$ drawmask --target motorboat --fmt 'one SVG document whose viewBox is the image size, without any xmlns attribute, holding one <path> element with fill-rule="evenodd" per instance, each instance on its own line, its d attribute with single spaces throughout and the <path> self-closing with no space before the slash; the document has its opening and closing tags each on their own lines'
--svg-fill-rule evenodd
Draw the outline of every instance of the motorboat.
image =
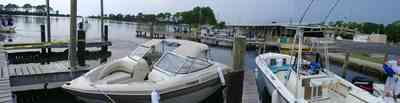
<svg viewBox="0 0 400 103">
<path fill-rule="evenodd" d="M 209 49 L 207 45 L 190 41 L 171 39 L 166 39 L 162 40 L 151 40 L 137 47 L 129 56 L 119 59 L 113 61 L 97 67 L 93 69 L 81 76 L 63 85 L 62 88 L 74 95 L 78 98 L 86 102 L 93 102 L 100 103 L 105 102 L 128 103 L 150 103 L 155 98 L 159 98 L 160 103 L 195 103 L 200 102 L 216 92 L 224 82 L 221 81 L 221 74 L 226 74 L 232 72 L 233 70 L 227 66 L 213 61 L 209 59 L 208 54 Z"/>
<path fill-rule="evenodd" d="M 15 28 L 17 27 L 14 26 L 0 26 L 0 33 L 15 33 L 16 32 Z"/>
<path fill-rule="evenodd" d="M 263 103 L 384 103 L 382 95 L 376 95 L 358 87 L 327 69 L 329 64 L 330 63 L 325 63 L 325 65 L 320 64 L 320 53 L 304 53 L 302 50 L 302 31 L 298 29 L 296 32 L 295 40 L 297 40 L 299 49 L 295 49 L 296 53 L 292 52 L 291 55 L 276 53 L 267 53 L 257 56 L 255 60 L 257 65 L 256 76 L 257 87 L 260 94 L 260 98 Z M 303 59 L 304 55 L 310 57 L 316 56 L 314 60 L 310 61 Z M 327 60 L 328 56 L 325 56 L 325 60 Z M 327 54 L 327 51 L 323 52 Z"/>
</svg>

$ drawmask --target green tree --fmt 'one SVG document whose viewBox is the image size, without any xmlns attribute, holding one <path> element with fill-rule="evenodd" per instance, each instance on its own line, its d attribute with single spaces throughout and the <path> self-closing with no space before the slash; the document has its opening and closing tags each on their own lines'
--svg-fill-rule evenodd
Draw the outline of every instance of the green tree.
<svg viewBox="0 0 400 103">
<path fill-rule="evenodd" d="M 387 25 L 385 28 L 385 33 L 388 37 L 388 40 L 392 42 L 400 42 L 400 20 L 398 21 L 396 21 L 391 24 Z"/>
<path fill-rule="evenodd" d="M 14 4 L 8 4 L 4 7 L 6 11 L 18 11 L 16 10 L 20 7 L 18 5 Z"/>
<path fill-rule="evenodd" d="M 24 4 L 22 8 L 24 9 L 26 13 L 29 13 L 30 10 L 32 10 L 33 6 L 29 4 Z"/>
</svg>

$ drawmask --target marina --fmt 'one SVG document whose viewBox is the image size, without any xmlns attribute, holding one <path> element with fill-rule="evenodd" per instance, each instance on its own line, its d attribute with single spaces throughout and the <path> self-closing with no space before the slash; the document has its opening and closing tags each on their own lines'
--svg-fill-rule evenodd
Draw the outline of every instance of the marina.
<svg viewBox="0 0 400 103">
<path fill-rule="evenodd" d="M 64 1 L 44 0 L 46 4 L 36 1 L 7 1 L 0 1 L 0 103 L 155 103 L 398 103 L 400 95 L 397 90 L 399 76 L 400 59 L 396 61 L 400 54 L 399 40 L 397 34 L 400 27 L 396 21 L 391 24 L 381 22 L 375 23 L 346 17 L 342 20 L 341 14 L 335 13 L 336 7 L 347 3 L 342 4 L 341 0 L 333 0 L 333 6 L 323 6 L 325 8 L 330 7 L 327 14 L 317 14 L 325 16 L 322 21 L 309 17 L 308 11 L 315 16 L 310 9 L 322 8 L 321 4 L 313 5 L 314 0 L 301 4 L 291 5 L 292 1 L 287 5 L 280 0 L 279 15 L 285 15 L 288 17 L 272 15 L 265 15 L 257 10 L 247 7 L 242 10 L 233 10 L 239 14 L 223 11 L 231 6 L 239 7 L 244 5 L 238 1 L 221 5 L 219 1 L 202 2 L 198 1 L 188 1 L 187 7 L 179 8 L 180 3 L 173 2 L 175 8 L 167 10 L 164 6 L 171 6 L 158 1 L 146 2 L 145 5 L 159 3 L 151 9 L 138 6 L 135 1 L 117 0 L 132 5 L 128 6 L 116 3 L 111 5 L 108 1 L 99 0 L 96 7 L 87 6 L 90 2 L 76 0 Z M 255 4 L 254 7 L 258 7 L 267 1 L 246 1 Z M 294 9 L 287 16 L 283 8 Z M 293 23 L 292 19 L 297 20 L 296 16 L 302 13 L 297 23 Z M 248 9 L 255 13 L 244 12 Z M 86 5 L 84 9 L 80 7 Z"/>
</svg>

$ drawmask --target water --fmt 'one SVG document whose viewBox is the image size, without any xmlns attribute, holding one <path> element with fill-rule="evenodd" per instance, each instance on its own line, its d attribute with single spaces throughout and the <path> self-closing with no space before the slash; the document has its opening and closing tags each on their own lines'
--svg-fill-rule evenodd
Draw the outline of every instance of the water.
<svg viewBox="0 0 400 103">
<path fill-rule="evenodd" d="M 106 20 L 104 24 L 109 25 L 109 39 L 112 43 L 112 46 L 108 47 L 111 54 L 106 60 L 109 61 L 126 56 L 140 44 L 145 42 L 150 39 L 136 38 L 136 34 L 135 30 L 136 26 L 135 23 L 129 22 L 112 21 Z M 15 16 L 16 21 L 17 31 L 15 34 L 0 34 L 0 42 L 11 43 L 38 42 L 40 42 L 40 25 L 46 24 L 45 19 L 46 18 L 34 16 Z M 42 90 L 36 91 L 22 92 L 14 93 L 17 95 L 19 103 L 35 102 L 44 103 L 51 103 L 55 102 L 62 103 L 79 103 L 82 101 L 79 101 L 72 96 L 65 92 L 60 89 L 54 89 L 50 90 Z M 51 20 L 51 24 L 52 40 L 57 41 L 65 41 L 69 40 L 69 18 L 61 17 L 53 17 Z M 216 61 L 229 65 L 231 65 L 233 61 L 232 58 L 232 48 L 226 48 L 210 46 L 211 50 L 211 58 Z M 100 41 L 100 21 L 96 19 L 88 19 L 89 22 L 87 30 L 86 37 L 87 41 Z M 247 52 L 245 59 L 246 68 L 251 69 L 257 68 L 253 60 L 257 56 L 256 51 L 251 50 Z M 209 98 L 206 102 L 217 102 L 221 100 L 221 93 L 219 92 L 213 96 Z M 89 66 L 95 66 L 100 64 L 99 60 L 87 60 L 86 64 Z M 350 79 L 355 76 L 362 76 L 367 77 L 364 75 L 356 72 L 348 71 L 349 76 L 346 79 Z M 339 73 L 341 69 L 338 65 L 333 65 L 332 71 Z M 62 52 L 66 49 L 53 49 L 54 52 Z M 91 51 L 95 51 L 98 49 L 88 49 Z"/>
</svg>

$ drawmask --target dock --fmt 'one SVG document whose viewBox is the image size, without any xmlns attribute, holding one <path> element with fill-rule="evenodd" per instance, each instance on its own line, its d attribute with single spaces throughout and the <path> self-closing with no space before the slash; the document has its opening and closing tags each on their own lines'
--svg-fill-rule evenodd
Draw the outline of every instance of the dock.
<svg viewBox="0 0 400 103">
<path fill-rule="evenodd" d="M 1 71 L 0 76 L 0 103 L 13 103 L 12 93 L 11 88 L 9 75 L 8 70 L 6 58 L 5 52 L 0 49 L 0 67 Z"/>
<path fill-rule="evenodd" d="M 245 69 L 244 76 L 243 86 L 243 90 L 242 103 L 260 103 L 259 96 L 259 95 L 256 82 L 255 77 L 255 72 L 253 70 L 249 69 Z"/>
<path fill-rule="evenodd" d="M 9 50 L 13 50 L 30 49 L 34 49 L 51 48 L 68 48 L 69 44 L 70 43 L 64 42 L 60 42 L 58 43 L 13 43 L 3 44 L 3 47 L 0 47 L 0 49 Z M 86 47 L 98 47 L 109 46 L 113 45 L 110 43 L 112 42 L 106 41 L 102 42 L 90 42 L 86 43 Z"/>
<path fill-rule="evenodd" d="M 0 49 L 0 103 L 15 103 L 14 99 L 18 97 L 13 97 L 12 93 L 17 92 L 35 90 L 45 90 L 50 89 L 57 88 L 61 87 L 64 83 L 73 79 L 89 71 L 93 67 L 85 66 L 79 67 L 78 69 L 74 70 L 69 69 L 69 65 L 67 61 L 58 61 L 47 64 L 36 63 L 16 64 L 9 64 L 7 58 L 7 54 L 4 50 Z"/>
</svg>

